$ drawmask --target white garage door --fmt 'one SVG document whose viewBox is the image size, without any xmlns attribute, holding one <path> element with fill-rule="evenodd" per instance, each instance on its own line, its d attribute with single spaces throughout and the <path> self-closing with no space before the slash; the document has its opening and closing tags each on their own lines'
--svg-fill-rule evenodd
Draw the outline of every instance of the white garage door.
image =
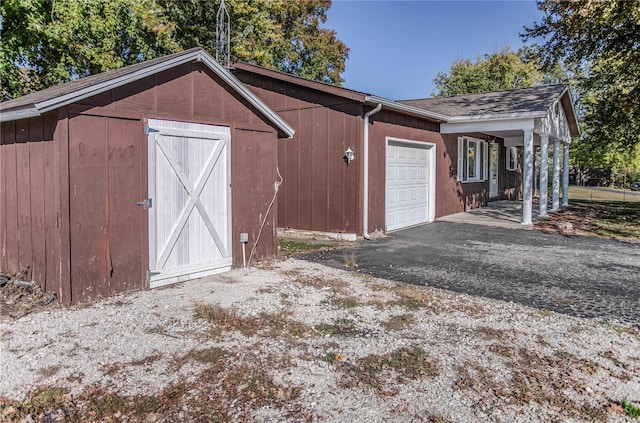
<svg viewBox="0 0 640 423">
<path fill-rule="evenodd" d="M 232 264 L 231 243 L 230 160 L 230 131 L 228 127 L 149 119 L 149 194 L 152 202 L 149 211 L 149 230 L 150 288 L 209 275 L 229 270 Z"/>
<path fill-rule="evenodd" d="M 413 142 L 388 138 L 386 153 L 386 230 L 391 231 L 432 221 L 435 216 L 435 166 L 433 166 L 435 155 L 435 145 L 430 143 Z"/>
</svg>

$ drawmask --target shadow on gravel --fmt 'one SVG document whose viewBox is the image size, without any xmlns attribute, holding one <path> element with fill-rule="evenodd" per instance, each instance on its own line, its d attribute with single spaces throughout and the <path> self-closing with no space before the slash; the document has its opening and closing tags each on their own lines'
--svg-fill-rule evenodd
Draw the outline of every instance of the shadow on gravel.
<svg viewBox="0 0 640 423">
<path fill-rule="evenodd" d="M 575 316 L 628 324 L 640 329 L 640 249 L 638 245 L 594 238 L 568 236 L 464 224 L 437 222 L 431 224 L 394 233 L 387 238 L 363 242 L 354 248 L 329 250 L 305 254 L 299 258 L 347 270 L 352 270 L 395 281 L 427 286 L 507 301 Z"/>
</svg>

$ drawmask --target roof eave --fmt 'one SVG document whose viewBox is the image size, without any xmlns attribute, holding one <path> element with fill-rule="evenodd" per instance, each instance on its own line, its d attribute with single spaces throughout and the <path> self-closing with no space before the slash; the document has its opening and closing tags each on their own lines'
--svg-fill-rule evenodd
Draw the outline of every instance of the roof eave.
<svg viewBox="0 0 640 423">
<path fill-rule="evenodd" d="M 527 118 L 538 118 L 546 116 L 546 112 L 520 112 L 518 113 L 487 114 L 482 115 L 460 116 L 454 116 L 449 119 L 447 123 L 460 123 L 481 121 L 509 120 L 513 120 Z"/>
<path fill-rule="evenodd" d="M 574 126 L 574 130 L 571 135 L 574 137 L 580 137 L 581 134 L 579 122 L 576 112 L 575 108 L 569 87 L 567 86 L 560 97 L 559 96 L 559 101 L 562 102 L 562 99 L 566 96 L 571 109 L 571 116 L 573 121 L 573 125 L 569 127 Z"/>
<path fill-rule="evenodd" d="M 198 58 L 201 52 L 195 51 L 156 64 L 97 84 L 64 95 L 40 102 L 35 103 L 36 108 L 42 113 L 65 106 L 67 105 L 101 93 L 110 89 L 116 88 L 173 67 L 190 62 Z"/>
<path fill-rule="evenodd" d="M 31 118 L 33 117 L 37 117 L 41 115 L 40 111 L 37 109 L 35 105 L 29 105 L 21 107 L 7 110 L 0 110 L 0 122 L 5 122 Z"/>
<path fill-rule="evenodd" d="M 232 70 L 248 72 L 260 75 L 312 89 L 354 101 L 364 102 L 367 94 L 342 87 L 340 87 L 325 83 L 316 81 L 303 77 L 265 68 L 261 66 L 241 62 L 237 62 L 230 65 Z"/>
<path fill-rule="evenodd" d="M 208 66 L 217 73 L 216 74 L 241 95 L 251 104 L 255 107 L 272 122 L 276 125 L 282 134 L 288 138 L 292 138 L 296 131 L 290 125 L 247 88 L 241 81 L 234 76 L 207 54 L 200 52 L 199 59 Z"/>
<path fill-rule="evenodd" d="M 37 116 L 47 112 L 118 87 L 171 68 L 194 61 L 199 61 L 203 63 L 261 113 L 278 129 L 279 134 L 289 138 L 293 137 L 295 130 L 285 121 L 256 96 L 252 93 L 236 78 L 203 50 L 195 50 L 167 60 L 109 80 L 53 98 L 36 103 L 26 108 L 22 107 L 14 110 L 2 111 L 0 118 L 2 122 Z"/>
<path fill-rule="evenodd" d="M 381 104 L 385 107 L 392 110 L 404 113 L 406 113 L 421 117 L 425 117 L 443 123 L 448 122 L 451 117 L 444 115 L 401 103 L 375 96 L 367 95 L 365 98 L 365 103 L 374 104 Z"/>
</svg>

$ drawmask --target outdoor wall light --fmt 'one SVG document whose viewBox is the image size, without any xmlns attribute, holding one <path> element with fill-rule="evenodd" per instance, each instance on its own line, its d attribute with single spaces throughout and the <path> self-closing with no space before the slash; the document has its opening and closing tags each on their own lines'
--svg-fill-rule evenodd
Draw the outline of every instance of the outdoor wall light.
<svg viewBox="0 0 640 423">
<path fill-rule="evenodd" d="M 345 151 L 345 154 L 343 158 L 346 164 L 349 165 L 350 162 L 354 160 L 354 153 L 350 147 Z"/>
</svg>

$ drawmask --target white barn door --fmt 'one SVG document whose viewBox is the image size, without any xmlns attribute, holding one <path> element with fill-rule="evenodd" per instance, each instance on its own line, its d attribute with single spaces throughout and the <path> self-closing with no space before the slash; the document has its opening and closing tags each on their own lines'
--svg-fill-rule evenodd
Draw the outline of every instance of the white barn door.
<svg viewBox="0 0 640 423">
<path fill-rule="evenodd" d="M 230 141 L 230 129 L 226 127 L 162 120 L 148 119 L 149 179 L 148 187 L 151 204 L 149 211 L 149 279 L 151 288 L 222 272 L 230 269 L 232 264 L 231 243 Z"/>
</svg>

